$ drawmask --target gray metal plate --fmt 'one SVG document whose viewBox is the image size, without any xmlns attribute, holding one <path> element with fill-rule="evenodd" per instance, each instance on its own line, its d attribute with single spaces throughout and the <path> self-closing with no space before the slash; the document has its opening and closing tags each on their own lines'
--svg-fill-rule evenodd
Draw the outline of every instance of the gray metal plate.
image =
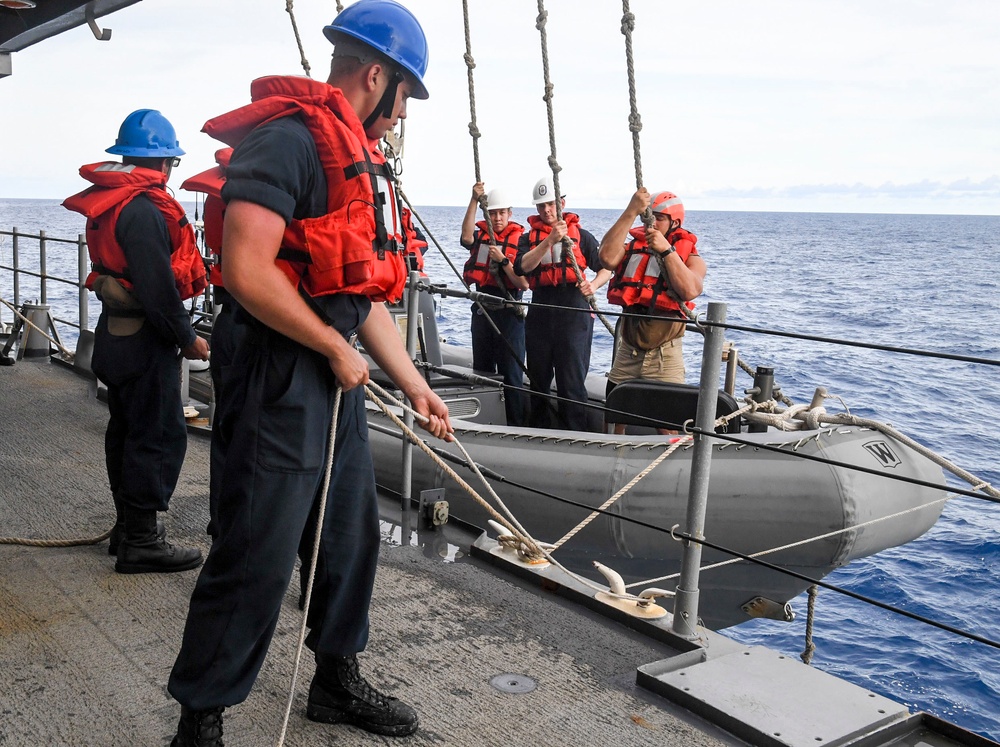
<svg viewBox="0 0 1000 747">
<path fill-rule="evenodd" d="M 795 747 L 813 747 L 844 744 L 910 715 L 905 706 L 762 647 L 752 647 L 744 651 L 713 659 L 679 670 L 658 675 L 643 684 L 753 744 Z"/>
</svg>

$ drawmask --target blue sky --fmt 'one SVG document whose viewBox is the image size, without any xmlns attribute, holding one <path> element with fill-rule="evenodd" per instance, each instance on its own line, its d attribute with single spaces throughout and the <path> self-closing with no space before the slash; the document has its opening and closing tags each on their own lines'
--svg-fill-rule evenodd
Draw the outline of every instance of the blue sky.
<svg viewBox="0 0 1000 747">
<path fill-rule="evenodd" d="M 1000 214 L 1000 67 L 994 45 L 1000 36 L 1000 4 L 991 0 L 911 1 L 723 0 L 701 3 L 630 0 L 637 23 L 634 41 L 643 176 L 648 188 L 675 190 L 691 209 Z M 303 73 L 284 0 L 146 0 L 100 21 L 114 31 L 109 42 L 97 42 L 86 26 L 13 55 L 14 76 L 0 81 L 0 138 L 5 153 L 0 168 L 0 197 L 61 197 L 79 189 L 78 165 L 102 159 L 124 116 L 137 107 L 159 108 L 176 126 L 187 155 L 174 181 L 209 166 L 216 144 L 198 131 L 205 119 L 246 102 L 250 80 L 258 75 Z M 559 177 L 570 207 L 619 207 L 635 187 L 623 34 L 620 30 L 622 7 L 618 0 L 547 0 Z M 532 184 L 546 171 L 549 148 L 535 0 L 469 0 L 482 169 L 488 187 L 503 187 L 527 206 Z M 474 177 L 462 8 L 458 0 L 408 0 L 430 38 L 429 101 L 412 103 L 407 124 L 404 188 L 415 205 L 463 205 Z M 336 13 L 332 0 L 295 0 L 294 9 L 314 78 L 326 79 L 330 48 L 320 30 Z"/>
</svg>

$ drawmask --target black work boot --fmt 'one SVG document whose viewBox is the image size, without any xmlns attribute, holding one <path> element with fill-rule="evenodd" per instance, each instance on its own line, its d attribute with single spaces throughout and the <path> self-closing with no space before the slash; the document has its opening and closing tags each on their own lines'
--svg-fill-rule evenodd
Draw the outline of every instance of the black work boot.
<svg viewBox="0 0 1000 747">
<path fill-rule="evenodd" d="M 117 572 L 125 574 L 185 571 L 198 567 L 202 561 L 201 551 L 196 548 L 187 548 L 173 545 L 157 534 L 156 510 L 141 510 L 125 505 L 126 532 L 119 544 L 115 568 Z"/>
<path fill-rule="evenodd" d="M 109 537 L 108 555 L 117 556 L 117 552 L 119 544 L 125 533 L 124 504 L 121 499 L 116 496 L 113 498 L 116 511 L 116 522 Z M 161 540 L 165 537 L 165 526 L 161 520 L 157 519 L 156 527 L 157 535 Z"/>
<path fill-rule="evenodd" d="M 311 720 L 324 723 L 335 723 L 344 722 L 373 733 L 390 736 L 404 736 L 414 733 L 418 727 L 418 717 L 414 709 L 395 698 L 381 694 L 370 685 L 360 673 L 356 656 L 342 657 L 317 654 L 317 670 L 311 685 L 308 698 L 307 717 Z"/>
<path fill-rule="evenodd" d="M 223 732 L 223 707 L 199 711 L 195 711 L 182 706 L 182 711 L 176 734 L 171 743 L 171 747 L 224 747 L 222 738 Z"/>
</svg>

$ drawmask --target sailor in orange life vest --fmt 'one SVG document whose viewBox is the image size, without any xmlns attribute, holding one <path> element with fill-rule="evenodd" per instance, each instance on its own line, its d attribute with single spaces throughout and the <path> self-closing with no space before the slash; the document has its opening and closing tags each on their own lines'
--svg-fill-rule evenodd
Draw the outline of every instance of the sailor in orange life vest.
<svg viewBox="0 0 1000 747">
<path fill-rule="evenodd" d="M 428 248 L 428 244 L 422 232 L 414 225 L 412 213 L 408 208 L 400 204 L 399 211 L 403 236 L 403 254 L 408 270 L 418 270 L 422 276 L 427 276 L 424 272 L 424 261 L 423 256 Z"/>
<path fill-rule="evenodd" d="M 109 553 L 117 556 L 116 570 L 121 573 L 173 572 L 193 569 L 202 563 L 201 550 L 168 544 L 156 511 L 166 511 L 183 463 L 187 440 L 181 397 L 178 353 L 191 360 L 207 360 L 210 352 L 206 341 L 196 335 L 182 302 L 199 294 L 207 285 L 206 270 L 184 210 L 166 191 L 166 182 L 182 151 L 171 123 L 158 111 L 142 108 L 125 117 L 114 145 L 106 152 L 122 156 L 122 161 L 85 164 L 79 172 L 93 186 L 65 200 L 63 206 L 87 216 L 86 233 L 92 268 L 85 285 L 97 294 L 103 305 L 96 331 L 91 368 L 108 389 L 109 421 L 105 437 L 107 471 L 117 517 L 110 539 Z"/>
<path fill-rule="evenodd" d="M 212 352 L 210 368 L 215 398 L 215 423 L 222 419 L 226 400 L 223 391 L 222 371 L 230 365 L 244 333 L 245 326 L 236 323 L 235 301 L 225 288 L 221 270 L 223 227 L 225 208 L 221 195 L 233 149 L 228 147 L 215 151 L 216 166 L 190 177 L 181 184 L 181 189 L 205 194 L 203 213 L 204 244 L 213 260 L 209 274 L 212 290 L 214 316 L 212 328 Z M 206 532 L 214 538 L 218 532 L 216 519 L 221 475 L 226 446 L 222 439 L 222 428 L 212 428 L 209 503 L 209 523 Z"/>
<path fill-rule="evenodd" d="M 605 235 L 600 246 L 600 259 L 605 268 L 613 268 L 615 272 L 608 289 L 608 301 L 621 306 L 629 315 L 620 318 L 617 329 L 616 348 L 607 386 L 608 394 L 618 384 L 626 380 L 643 378 L 683 384 L 685 375 L 681 341 L 687 326 L 681 321 L 685 316 L 680 304 L 693 309 L 692 300 L 702 292 L 706 266 L 696 249 L 697 236 L 681 227 L 684 217 L 684 209 L 680 199 L 671 192 L 661 192 L 652 197 L 645 188 L 639 188 L 632 197 L 626 209 Z M 646 207 L 650 207 L 654 221 L 650 231 L 643 226 L 631 228 Z M 615 433 L 624 434 L 625 424 L 615 424 Z M 675 431 L 659 429 L 662 434 Z"/>
<path fill-rule="evenodd" d="M 392 174 L 376 143 L 406 113 L 408 98 L 428 98 L 423 78 L 428 60 L 426 38 L 415 16 L 394 0 L 360 0 L 344 9 L 323 32 L 336 47 L 327 84 L 300 77 L 266 77 L 251 83 L 251 104 L 208 121 L 204 131 L 235 147 L 222 195 L 226 203 L 223 274 L 227 289 L 236 299 L 248 332 L 232 363 L 224 418 L 218 425 L 229 437 L 219 497 L 218 532 L 194 590 L 181 647 L 167 689 L 183 706 L 173 746 L 222 744 L 222 708 L 245 701 L 263 663 L 309 518 L 318 514 L 337 388 L 343 389 L 313 593 L 309 605 L 307 646 L 315 652 L 316 672 L 310 686 L 306 714 L 313 722 L 346 722 L 383 736 L 414 733 L 419 721 L 413 708 L 374 689 L 360 673 L 357 654 L 366 648 L 370 605 L 380 539 L 374 475 L 363 405 L 368 363 L 349 340 L 356 331 L 366 350 L 424 418 L 423 427 L 438 438 L 451 439 L 447 407 L 411 363 L 384 302 L 400 300 L 406 278 Z"/>
<path fill-rule="evenodd" d="M 552 404 L 545 397 L 531 396 L 529 424 L 535 427 L 557 427 L 581 431 L 588 430 L 587 410 L 580 403 L 588 400 L 585 380 L 589 368 L 594 322 L 593 314 L 575 310 L 590 310 L 586 298 L 611 278 L 611 271 L 599 267 L 598 242 L 592 234 L 581 227 L 576 213 L 564 213 L 558 221 L 552 178 L 546 176 L 535 184 L 532 196 L 538 215 L 528 217 L 529 229 L 521 237 L 514 269 L 517 274 L 526 276 L 532 289 L 532 303 L 526 317 L 525 334 L 528 373 L 532 392 L 549 393 L 554 374 L 558 396 L 565 399 L 558 401 L 558 423 L 551 422 Z M 563 251 L 562 239 L 567 236 L 572 240 L 574 256 L 582 273 L 587 267 L 599 268 L 593 283 L 585 277 L 577 278 L 569 260 Z M 566 200 L 560 196 L 562 207 Z"/>
<path fill-rule="evenodd" d="M 527 279 L 514 273 L 518 242 L 524 230 L 522 225 L 511 220 L 512 211 L 510 201 L 499 189 L 492 190 L 486 199 L 490 226 L 482 219 L 477 222 L 480 200 L 485 191 L 484 184 L 478 181 L 473 187 L 470 202 L 463 222 L 460 244 L 471 251 L 464 268 L 463 277 L 466 283 L 480 292 L 518 301 L 529 286 Z M 523 387 L 524 339 L 524 320 L 519 308 L 488 309 L 485 313 L 478 304 L 473 304 L 471 328 L 474 370 L 502 374 L 504 384 L 509 386 L 504 391 L 507 425 L 522 426 L 526 423 L 525 396 L 519 389 Z M 488 313 L 500 334 L 491 325 L 484 315 Z M 491 243 L 490 227 L 496 243 Z"/>
</svg>

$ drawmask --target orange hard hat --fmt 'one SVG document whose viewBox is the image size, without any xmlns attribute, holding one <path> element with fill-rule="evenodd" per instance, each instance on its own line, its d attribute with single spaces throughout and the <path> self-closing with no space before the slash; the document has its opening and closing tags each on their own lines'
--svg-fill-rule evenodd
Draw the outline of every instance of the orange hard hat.
<svg viewBox="0 0 1000 747">
<path fill-rule="evenodd" d="M 673 193 L 668 191 L 665 191 L 655 194 L 650 203 L 650 212 L 664 214 L 681 223 L 684 221 L 684 208 L 680 198 Z"/>
</svg>

